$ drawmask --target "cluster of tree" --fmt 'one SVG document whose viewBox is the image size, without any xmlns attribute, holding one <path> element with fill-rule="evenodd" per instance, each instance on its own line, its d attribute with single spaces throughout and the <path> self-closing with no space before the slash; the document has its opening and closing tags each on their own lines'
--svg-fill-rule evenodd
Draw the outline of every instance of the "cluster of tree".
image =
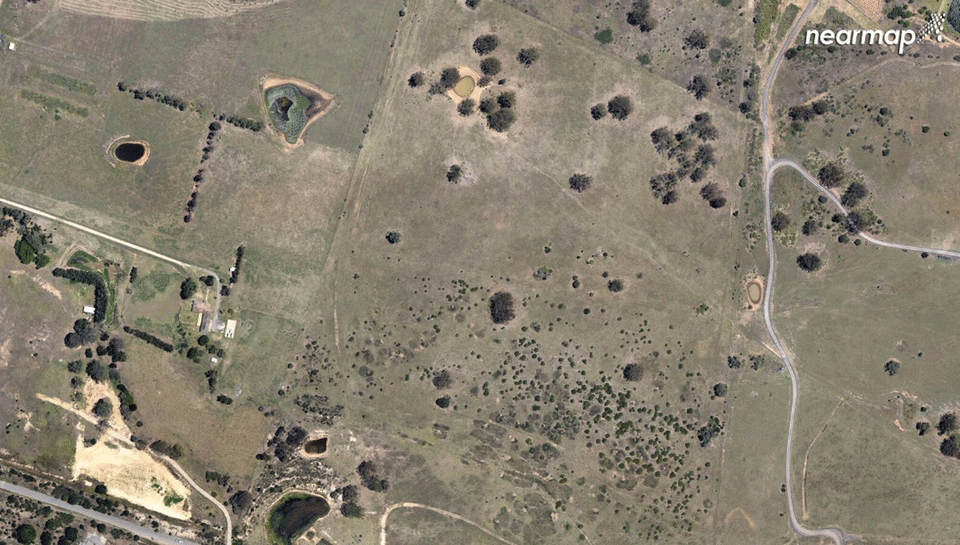
<svg viewBox="0 0 960 545">
<path fill-rule="evenodd" d="M 696 75 L 691 79 L 686 88 L 697 100 L 701 100 L 709 95 L 713 89 L 713 83 L 706 76 L 702 75 Z"/>
<path fill-rule="evenodd" d="M 138 270 L 136 266 L 132 267 L 129 273 L 129 283 L 132 284 L 137 280 L 138 276 Z"/>
<path fill-rule="evenodd" d="M 198 169 L 193 178 L 193 189 L 185 206 L 185 214 L 183 218 L 184 223 L 189 223 L 193 218 L 197 204 L 199 188 L 203 181 L 203 175 L 205 171 L 204 164 L 211 157 L 212 152 L 215 148 L 213 142 L 218 132 L 222 129 L 222 125 L 217 121 L 212 121 L 208 127 L 208 133 L 205 144 L 202 150 L 201 160 Z"/>
<path fill-rule="evenodd" d="M 71 269 L 55 268 L 52 272 L 53 276 L 67 279 L 72 282 L 85 284 L 94 286 L 94 310 L 93 321 L 96 323 L 103 322 L 105 318 L 107 309 L 109 302 L 109 296 L 105 281 L 102 276 L 93 272 L 76 269 Z"/>
<path fill-rule="evenodd" d="M 374 462 L 370 461 L 362 461 L 357 468 L 357 472 L 360 477 L 361 484 L 370 490 L 376 492 L 387 492 L 389 485 L 387 479 L 379 477 L 378 470 Z"/>
<path fill-rule="evenodd" d="M 198 287 L 196 280 L 192 277 L 186 277 L 182 282 L 180 286 L 180 290 L 179 295 L 182 300 L 186 300 L 193 296 L 196 291 Z"/>
<path fill-rule="evenodd" d="M 327 396 L 315 394 L 303 394 L 296 397 L 294 400 L 295 405 L 307 414 L 317 415 L 320 425 L 330 426 L 334 424 L 336 418 L 342 416 L 344 406 L 339 404 L 331 404 Z"/>
<path fill-rule="evenodd" d="M 129 417 L 131 413 L 135 412 L 137 408 L 133 395 L 124 384 L 117 382 L 116 387 L 118 396 L 121 404 L 120 409 L 121 415 L 125 418 Z M 119 381 L 119 376 L 116 377 Z"/>
<path fill-rule="evenodd" d="M 516 94 L 511 91 L 505 91 L 495 98 L 489 96 L 480 102 L 479 109 L 487 118 L 487 126 L 491 129 L 497 132 L 504 132 L 509 129 L 516 119 L 514 108 L 516 104 Z"/>
<path fill-rule="evenodd" d="M 804 123 L 808 122 L 821 115 L 825 114 L 830 111 L 830 104 L 826 99 L 822 99 L 807 105 L 800 105 L 789 108 L 788 115 L 792 121 L 790 127 L 795 132 L 799 132 L 803 130 Z"/>
<path fill-rule="evenodd" d="M 807 252 L 798 256 L 796 262 L 800 269 L 809 272 L 817 271 L 822 265 L 822 261 L 820 257 L 815 254 Z"/>
<path fill-rule="evenodd" d="M 16 242 L 14 246 L 15 252 L 20 262 L 25 265 L 33 263 L 39 269 L 47 265 L 51 259 L 45 254 L 47 245 L 52 241 L 52 235 L 43 231 L 41 227 L 33 222 L 32 216 L 16 208 L 4 207 L 0 211 L 0 236 L 4 236 L 8 232 L 15 227 L 20 238 Z"/>
<path fill-rule="evenodd" d="M 218 370 L 210 369 L 205 372 L 205 378 L 207 378 L 208 388 L 211 395 L 215 392 L 218 381 Z"/>
<path fill-rule="evenodd" d="M 260 121 L 234 115 L 230 115 L 223 120 L 237 127 L 253 131 L 254 132 L 260 132 L 263 128 L 264 124 Z"/>
<path fill-rule="evenodd" d="M 516 58 L 519 63 L 525 67 L 529 67 L 539 59 L 540 55 L 540 51 L 535 47 L 528 47 L 520 50 L 517 54 Z"/>
<path fill-rule="evenodd" d="M 627 14 L 627 22 L 632 26 L 638 27 L 641 32 L 649 32 L 655 29 L 657 25 L 657 20 L 650 14 L 651 8 L 651 0 L 638 0 L 633 2 L 630 10 Z"/>
<path fill-rule="evenodd" d="M 213 471 L 205 471 L 205 481 L 209 483 L 210 482 L 216 482 L 219 486 L 224 487 L 228 487 L 230 479 L 229 475 L 224 474 Z"/>
<path fill-rule="evenodd" d="M 117 84 L 118 90 L 122 92 L 131 92 L 136 100 L 150 99 L 177 109 L 183 112 L 188 107 L 188 103 L 182 99 L 172 95 L 168 95 L 161 91 L 156 89 L 146 89 L 146 90 L 131 86 L 122 81 Z"/>
<path fill-rule="evenodd" d="M 497 35 L 493 34 L 485 34 L 476 38 L 473 44 L 473 49 L 478 55 L 483 56 L 488 55 L 494 51 L 499 45 L 499 39 Z"/>
<path fill-rule="evenodd" d="M 579 193 L 583 192 L 589 188 L 592 182 L 592 178 L 586 174 L 576 173 L 569 178 L 568 182 L 571 189 Z"/>
<path fill-rule="evenodd" d="M 161 439 L 159 439 L 149 444 L 150 449 L 162 455 L 164 455 L 174 460 L 180 459 L 184 454 L 183 449 L 179 443 L 171 444 Z"/>
<path fill-rule="evenodd" d="M 140 330 L 132 328 L 124 325 L 123 330 L 127 333 L 135 337 L 140 339 L 149 344 L 166 352 L 172 352 L 174 347 L 171 343 L 164 341 L 150 334 Z"/>
<path fill-rule="evenodd" d="M 494 294 L 490 299 L 490 312 L 493 323 L 498 324 L 506 324 L 515 318 L 514 301 L 513 295 L 508 292 L 501 291 Z"/>
<path fill-rule="evenodd" d="M 915 14 L 909 10 L 907 4 L 893 5 L 890 10 L 887 12 L 886 17 L 891 20 L 904 20 L 912 18 Z"/>
<path fill-rule="evenodd" d="M 702 427 L 698 430 L 697 436 L 701 447 L 705 447 L 709 445 L 713 438 L 719 435 L 724 427 L 716 416 L 710 416 L 706 425 Z"/>
<path fill-rule="evenodd" d="M 946 16 L 946 20 L 954 30 L 960 29 L 960 2 L 951 2 Z"/>
<path fill-rule="evenodd" d="M 360 490 L 356 485 L 349 485 L 339 489 L 338 492 L 342 501 L 340 510 L 342 515 L 348 518 L 361 518 L 363 514 L 363 509 L 359 506 Z"/>
<path fill-rule="evenodd" d="M 221 394 L 216 397 L 216 400 L 220 403 L 225 405 L 229 405 L 233 403 L 233 399 L 230 397 L 223 394 Z"/>
<path fill-rule="evenodd" d="M 272 438 L 267 443 L 267 451 L 256 455 L 259 460 L 269 460 L 271 453 L 269 452 L 272 448 L 272 455 L 281 463 L 285 463 L 292 459 L 298 450 L 306 440 L 307 434 L 303 428 L 296 426 L 288 432 L 284 426 L 279 426 L 274 433 Z"/>
<path fill-rule="evenodd" d="M 742 366 L 742 362 L 740 358 L 736 356 L 732 355 L 727 357 L 727 364 L 730 369 L 738 369 Z"/>
<path fill-rule="evenodd" d="M 110 339 L 108 345 L 97 345 L 96 352 L 97 356 L 111 356 L 111 363 L 117 363 L 127 361 L 127 353 L 123 350 L 124 345 L 122 340 L 118 338 Z"/>
<path fill-rule="evenodd" d="M 208 287 L 210 287 L 214 286 L 216 280 L 214 276 L 212 275 L 204 275 L 199 278 L 200 282 L 207 286 Z"/>
<path fill-rule="evenodd" d="M 708 170 L 717 163 L 716 153 L 712 145 L 706 142 L 716 139 L 719 134 L 709 113 L 703 112 L 694 116 L 693 120 L 682 131 L 674 132 L 666 127 L 657 128 L 649 135 L 657 152 L 677 161 L 678 168 L 673 172 L 657 175 L 651 178 L 650 183 L 654 196 L 666 205 L 676 202 L 679 197 L 676 188 L 678 181 L 688 177 L 691 181 L 696 183 L 706 178 Z M 709 185 L 701 190 L 701 195 L 714 208 L 722 208 L 727 202 L 718 185 Z"/>
<path fill-rule="evenodd" d="M 441 94 L 449 90 L 454 88 L 461 78 L 461 76 L 458 69 L 454 67 L 447 67 L 441 71 L 439 80 L 432 83 L 428 91 L 429 94 Z M 423 73 L 418 73 L 411 76 L 411 79 L 418 75 Z M 412 83 L 409 79 L 407 83 Z M 415 87 L 420 85 L 410 85 Z"/>
<path fill-rule="evenodd" d="M 594 35 L 594 37 L 600 44 L 605 45 L 612 43 L 614 41 L 613 32 L 610 27 L 607 27 L 602 30 L 597 31 Z"/>
</svg>

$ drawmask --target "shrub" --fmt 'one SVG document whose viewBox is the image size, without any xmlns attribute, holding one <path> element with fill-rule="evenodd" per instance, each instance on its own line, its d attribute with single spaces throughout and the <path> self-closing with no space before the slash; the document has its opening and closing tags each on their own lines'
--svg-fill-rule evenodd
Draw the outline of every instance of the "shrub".
<svg viewBox="0 0 960 545">
<path fill-rule="evenodd" d="M 481 56 L 490 54 L 499 46 L 499 38 L 493 34 L 485 34 L 476 38 L 473 44 L 473 50 Z"/>
<path fill-rule="evenodd" d="M 492 321 L 496 324 L 504 324 L 509 322 L 515 318 L 514 303 L 514 299 L 511 293 L 501 291 L 493 295 L 490 299 L 490 311 Z"/>
<path fill-rule="evenodd" d="M 445 409 L 449 407 L 451 400 L 450 396 L 444 396 L 439 398 L 435 401 L 436 405 L 440 408 Z"/>
<path fill-rule="evenodd" d="M 569 178 L 569 185 L 571 189 L 579 193 L 581 193 L 590 187 L 593 178 L 584 174 L 577 173 Z"/>
<path fill-rule="evenodd" d="M 533 47 L 525 48 L 520 50 L 517 55 L 517 61 L 521 64 L 528 67 L 530 66 L 539 59 L 540 54 L 538 49 Z"/>
<path fill-rule="evenodd" d="M 633 109 L 632 100 L 628 97 L 624 95 L 618 95 L 609 101 L 606 108 L 613 118 L 619 120 L 624 120 L 629 116 Z"/>
<path fill-rule="evenodd" d="M 797 257 L 797 264 L 803 271 L 812 272 L 818 270 L 822 264 L 820 257 L 812 253 L 804 253 Z"/>
<path fill-rule="evenodd" d="M 607 115 L 607 110 L 605 106 L 601 103 L 602 104 L 597 104 L 590 108 L 590 112 L 592 119 L 597 120 L 601 119 Z"/>
<path fill-rule="evenodd" d="M 613 34 L 611 28 L 608 27 L 595 33 L 594 37 L 599 43 L 604 45 L 609 44 L 613 42 Z"/>
<path fill-rule="evenodd" d="M 481 71 L 484 75 L 491 76 L 497 75 L 502 69 L 502 65 L 500 60 L 494 57 L 490 57 L 482 60 L 480 66 Z"/>
</svg>

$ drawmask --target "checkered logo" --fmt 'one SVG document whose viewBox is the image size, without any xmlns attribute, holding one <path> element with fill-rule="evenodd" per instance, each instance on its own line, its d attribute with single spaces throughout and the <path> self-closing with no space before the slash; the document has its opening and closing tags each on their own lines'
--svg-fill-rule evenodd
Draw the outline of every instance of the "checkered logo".
<svg viewBox="0 0 960 545">
<path fill-rule="evenodd" d="M 943 40 L 942 32 L 945 19 L 945 14 L 937 13 L 929 16 L 927 21 L 919 31 L 919 37 L 927 37 L 938 42 L 942 42 Z"/>
</svg>

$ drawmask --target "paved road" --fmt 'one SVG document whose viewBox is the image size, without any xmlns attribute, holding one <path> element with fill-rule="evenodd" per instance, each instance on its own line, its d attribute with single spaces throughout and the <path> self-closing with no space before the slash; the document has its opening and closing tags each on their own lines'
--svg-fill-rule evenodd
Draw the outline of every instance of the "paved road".
<svg viewBox="0 0 960 545">
<path fill-rule="evenodd" d="M 129 532 L 140 537 L 161 545 L 200 545 L 193 541 L 159 533 L 124 520 L 88 509 L 70 504 L 45 494 L 0 480 L 0 489 L 41 502 L 65 511 L 87 518 L 96 520 L 103 523 Z"/>
<path fill-rule="evenodd" d="M 789 416 L 785 463 L 785 480 L 790 524 L 795 533 L 802 537 L 820 537 L 830 539 L 838 545 L 843 545 L 848 537 L 842 529 L 834 528 L 812 530 L 805 527 L 797 519 L 793 495 L 791 461 L 795 420 L 798 401 L 798 381 L 796 371 L 793 364 L 782 345 L 773 325 L 770 315 L 770 299 L 774 290 L 776 266 L 776 254 L 771 224 L 772 217 L 770 191 L 771 182 L 776 169 L 787 164 L 773 165 L 773 144 L 769 117 L 770 101 L 773 85 L 787 49 L 796 37 L 804 22 L 817 5 L 818 0 L 811 0 L 797 19 L 777 53 L 770 68 L 764 87 L 761 101 L 760 112 L 764 138 L 763 150 L 765 218 L 765 227 L 769 258 L 769 269 L 763 301 L 763 314 L 767 329 L 788 371 L 791 381 L 791 404 Z"/>
<path fill-rule="evenodd" d="M 221 303 L 221 280 L 215 272 L 198 266 L 189 264 L 171 257 L 138 245 L 123 240 L 66 219 L 8 199 L 0 198 L 0 203 L 17 208 L 29 213 L 57 222 L 140 253 L 145 254 L 188 270 L 193 269 L 203 274 L 213 276 L 215 280 L 216 300 L 211 323 L 219 320 L 219 311 Z"/>
</svg>

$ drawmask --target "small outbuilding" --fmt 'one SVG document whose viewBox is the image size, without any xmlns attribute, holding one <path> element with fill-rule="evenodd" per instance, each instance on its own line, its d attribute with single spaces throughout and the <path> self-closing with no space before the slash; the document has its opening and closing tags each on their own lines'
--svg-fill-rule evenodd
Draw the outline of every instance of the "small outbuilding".
<svg viewBox="0 0 960 545">
<path fill-rule="evenodd" d="M 95 314 L 95 307 L 91 306 L 85 306 L 87 305 L 83 306 L 82 311 L 84 314 L 93 315 Z"/>
<path fill-rule="evenodd" d="M 227 320 L 225 328 L 224 337 L 231 339 L 235 337 L 235 333 L 237 325 L 237 320 Z"/>
</svg>

